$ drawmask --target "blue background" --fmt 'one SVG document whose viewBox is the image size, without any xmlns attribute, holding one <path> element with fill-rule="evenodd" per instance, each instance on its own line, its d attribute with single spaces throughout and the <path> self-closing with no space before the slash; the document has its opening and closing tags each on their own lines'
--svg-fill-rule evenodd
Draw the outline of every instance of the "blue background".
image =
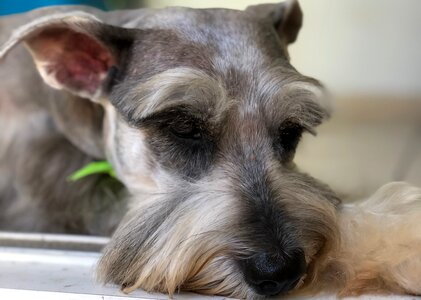
<svg viewBox="0 0 421 300">
<path fill-rule="evenodd" d="M 23 0 L 0 0 L 0 15 L 3 15 L 19 13 L 31 10 L 37 8 L 45 6 L 54 5 L 76 5 L 80 4 L 93 6 L 102 9 L 106 9 L 106 6 L 102 0 L 27 0 L 29 1 Z"/>
</svg>

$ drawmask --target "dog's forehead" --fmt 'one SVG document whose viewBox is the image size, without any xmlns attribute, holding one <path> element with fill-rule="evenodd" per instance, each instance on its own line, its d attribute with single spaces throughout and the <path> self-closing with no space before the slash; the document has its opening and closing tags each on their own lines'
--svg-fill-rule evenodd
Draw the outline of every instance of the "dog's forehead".
<svg viewBox="0 0 421 300">
<path fill-rule="evenodd" d="M 278 59 L 286 60 L 285 48 L 278 37 L 271 23 L 267 20 L 262 20 L 247 12 L 243 11 L 224 9 L 204 9 L 169 8 L 158 10 L 153 10 L 129 21 L 123 26 L 143 29 L 137 37 L 134 58 L 138 61 L 145 61 L 159 64 L 160 70 L 183 66 L 188 66 L 220 73 L 228 73 L 234 69 L 250 71 L 254 69 L 263 67 Z"/>
</svg>

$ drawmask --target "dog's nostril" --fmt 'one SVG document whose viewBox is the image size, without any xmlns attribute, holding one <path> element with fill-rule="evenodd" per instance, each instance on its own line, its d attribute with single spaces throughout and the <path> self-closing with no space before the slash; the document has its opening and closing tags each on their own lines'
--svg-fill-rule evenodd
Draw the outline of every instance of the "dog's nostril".
<svg viewBox="0 0 421 300">
<path fill-rule="evenodd" d="M 294 288 L 304 273 L 306 268 L 305 258 L 302 249 L 297 249 L 287 254 L 276 254 L 260 253 L 244 261 L 243 265 L 244 269 L 245 280 L 258 294 L 266 296 L 273 296 L 282 293 L 284 293 Z"/>
</svg>

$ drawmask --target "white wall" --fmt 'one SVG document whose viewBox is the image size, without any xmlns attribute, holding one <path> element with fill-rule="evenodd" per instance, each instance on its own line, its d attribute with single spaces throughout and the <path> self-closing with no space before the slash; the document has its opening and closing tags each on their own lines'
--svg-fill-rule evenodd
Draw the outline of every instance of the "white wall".
<svg viewBox="0 0 421 300">
<path fill-rule="evenodd" d="M 389 94 L 421 94 L 421 0 L 322 0 L 314 1 L 308 0 L 302 2 L 305 15 L 305 22 L 299 41 L 291 49 L 293 61 L 299 69 L 322 79 L 333 89 L 342 93 L 352 92 L 356 93 Z"/>
<path fill-rule="evenodd" d="M 408 96 L 421 94 L 421 0 L 300 0 L 304 13 L 304 26 L 296 44 L 291 47 L 292 62 L 302 73 L 316 77 L 326 83 L 328 87 L 339 95 L 364 95 L 389 96 L 393 95 Z M 177 5 L 195 7 L 225 7 L 241 9 L 251 4 L 279 1 L 225 0 L 148 0 L 148 4 L 153 7 L 161 7 L 169 5 Z"/>
</svg>

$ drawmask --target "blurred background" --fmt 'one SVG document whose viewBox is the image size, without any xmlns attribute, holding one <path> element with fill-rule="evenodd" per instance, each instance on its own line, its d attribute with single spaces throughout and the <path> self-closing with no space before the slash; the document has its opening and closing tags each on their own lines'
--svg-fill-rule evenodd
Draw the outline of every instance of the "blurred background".
<svg viewBox="0 0 421 300">
<path fill-rule="evenodd" d="M 305 136 L 297 154 L 297 163 L 300 168 L 331 185 L 336 191 L 350 199 L 365 197 L 383 184 L 395 180 L 406 180 L 421 187 L 421 1 L 417 0 L 300 0 L 304 15 L 304 24 L 297 42 L 290 47 L 292 64 L 302 73 L 320 79 L 333 94 L 334 113 L 331 119 L 319 128 L 317 138 Z M 51 3 L 61 4 L 82 3 L 106 9 L 177 6 L 202 7 L 222 7 L 242 9 L 248 5 L 275 1 L 233 0 L 229 1 L 215 0 L 173 0 L 103 1 L 97 0 L 75 1 L 68 0 L 56 1 L 22 1 L 18 4 L 8 0 L 1 0 L 0 5 L 0 14 L 18 12 Z"/>
</svg>

